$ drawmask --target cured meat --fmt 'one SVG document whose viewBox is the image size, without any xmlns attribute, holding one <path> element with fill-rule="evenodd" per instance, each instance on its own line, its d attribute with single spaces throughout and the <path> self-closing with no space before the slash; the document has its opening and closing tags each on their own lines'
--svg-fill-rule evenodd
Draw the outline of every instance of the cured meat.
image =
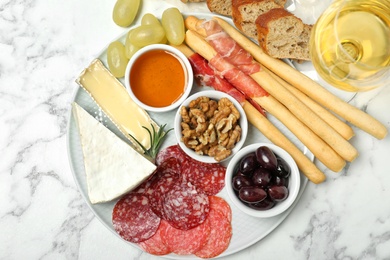
<svg viewBox="0 0 390 260">
<path fill-rule="evenodd" d="M 242 93 L 235 89 L 233 85 L 232 85 L 221 76 L 216 73 L 208 64 L 207 60 L 206 60 L 201 56 L 197 53 L 195 53 L 188 58 L 190 62 L 194 71 L 194 75 L 199 85 L 212 86 L 216 90 L 224 92 L 230 95 L 236 99 L 240 104 L 244 104 L 245 98 Z"/>
<path fill-rule="evenodd" d="M 156 232 L 160 224 L 160 219 L 152 210 L 149 206 L 148 198 L 144 195 L 135 193 L 129 193 L 120 199 L 114 206 L 112 220 L 113 226 L 117 233 L 124 239 L 130 242 L 136 243 L 144 241 L 153 236 Z"/>
<path fill-rule="evenodd" d="M 227 217 L 223 215 L 221 211 L 211 209 L 208 219 L 209 223 L 211 229 L 210 234 L 206 243 L 203 247 L 194 253 L 197 256 L 203 258 L 210 258 L 218 256 L 228 248 L 232 235 L 232 227 L 230 222 Z"/>
<path fill-rule="evenodd" d="M 178 229 L 187 230 L 195 227 L 199 225 L 205 221 L 208 215 L 209 211 L 209 205 L 208 196 L 204 193 L 197 190 L 195 186 L 188 182 L 186 183 L 184 182 L 178 185 L 174 185 L 171 190 L 166 193 L 165 196 L 163 208 L 166 219 L 172 226 Z"/>
<path fill-rule="evenodd" d="M 170 249 L 163 242 L 161 236 L 161 230 L 166 229 L 169 224 L 166 221 L 162 220 L 158 229 L 154 235 L 148 239 L 137 244 L 145 251 L 151 254 L 156 255 L 165 255 L 171 253 Z"/>
<path fill-rule="evenodd" d="M 241 70 L 230 63 L 226 60 L 220 55 L 216 54 L 209 62 L 214 67 L 219 71 L 220 71 L 225 78 L 238 89 L 247 95 L 251 98 L 258 97 L 269 96 L 269 93 L 262 88 L 256 81 L 246 74 Z"/>
<path fill-rule="evenodd" d="M 259 64 L 255 62 L 251 54 L 241 47 L 230 35 L 226 33 L 220 25 L 214 20 L 210 20 L 201 24 L 205 30 L 207 34 L 206 41 L 225 59 L 237 67 L 248 75 L 255 73 L 261 70 L 261 68 Z"/>
<path fill-rule="evenodd" d="M 164 228 L 161 229 L 161 238 L 163 242 L 168 248 L 170 251 L 179 255 L 184 255 L 193 254 L 205 245 L 208 239 L 210 232 L 211 228 L 208 221 L 204 221 L 201 225 L 189 230 L 182 230 L 175 228 L 170 225 L 164 225 Z"/>
<path fill-rule="evenodd" d="M 166 220 L 161 220 L 161 223 L 156 233 L 150 238 L 142 242 L 138 243 L 140 247 L 150 254 L 157 255 L 163 255 L 171 253 L 182 255 L 194 254 L 203 258 L 210 258 L 218 255 L 225 251 L 229 244 L 232 235 L 231 220 L 232 215 L 231 208 L 225 200 L 216 196 L 209 196 L 210 212 L 206 220 L 201 224 L 194 228 L 187 230 L 178 229 L 172 226 Z"/>
<path fill-rule="evenodd" d="M 181 165 L 181 173 L 183 182 L 189 182 L 193 184 L 200 191 L 202 191 L 208 195 L 215 195 L 220 192 L 223 188 L 225 183 L 224 182 L 226 168 L 218 164 L 209 164 L 197 161 L 193 159 L 184 153 L 178 145 L 174 145 L 168 147 L 161 151 L 157 156 L 159 163 L 160 164 L 172 157 L 174 157 Z"/>
<path fill-rule="evenodd" d="M 156 173 L 157 169 L 156 169 L 150 177 L 138 186 L 133 190 L 131 191 L 132 193 L 145 194 L 147 190 L 148 190 L 154 179 L 154 174 Z"/>
<path fill-rule="evenodd" d="M 189 61 L 193 69 L 194 75 L 195 80 L 196 80 L 198 85 L 205 86 L 212 86 L 216 77 L 216 76 L 213 69 L 209 66 L 208 67 L 208 63 L 203 57 L 196 53 L 195 53 L 189 57 Z"/>
<path fill-rule="evenodd" d="M 181 163 L 185 161 L 187 155 L 181 149 L 179 145 L 177 143 L 176 145 L 172 145 L 161 150 L 159 152 L 156 157 L 156 165 L 160 165 L 162 162 L 171 157 L 173 157 L 180 161 Z"/>
<path fill-rule="evenodd" d="M 264 109 L 257 103 L 234 87 L 234 86 L 221 76 L 216 73 L 209 65 L 206 59 L 197 53 L 195 53 L 188 57 L 191 64 L 193 68 L 195 77 L 197 80 L 199 85 L 203 85 L 212 86 L 216 90 L 226 93 L 234 98 L 242 105 L 244 105 L 246 100 L 252 104 L 260 113 L 266 116 Z"/>
<path fill-rule="evenodd" d="M 183 167 L 182 174 L 183 178 L 185 181 L 193 183 L 197 188 L 205 193 L 210 196 L 215 195 L 220 192 L 223 188 L 225 184 L 225 178 L 226 168 L 218 164 L 208 164 L 197 161 L 191 158 L 183 163 Z"/>
<path fill-rule="evenodd" d="M 230 206 L 223 198 L 216 196 L 209 196 L 210 210 L 216 210 L 221 212 L 228 220 L 230 223 L 232 220 L 232 211 Z"/>
<path fill-rule="evenodd" d="M 207 170 L 203 172 L 203 176 L 195 181 L 194 184 L 197 188 L 202 190 L 208 195 L 215 195 L 219 193 L 223 188 L 225 185 L 225 175 L 226 171 L 225 167 L 218 165 L 214 165 L 216 166 L 209 166 Z"/>
<path fill-rule="evenodd" d="M 211 46 L 215 48 L 217 54 L 209 57 L 209 64 L 234 86 L 248 97 L 251 98 L 269 96 L 268 92 L 266 91 L 253 79 L 248 75 L 255 74 L 260 71 L 260 67 L 258 63 L 254 62 L 253 58 L 243 49 L 225 32 L 220 27 L 215 21 L 209 21 L 202 24 L 208 35 L 206 39 Z M 194 42 L 200 37 L 190 33 L 187 37 L 191 38 Z M 189 44 L 197 51 L 202 55 L 203 52 L 193 44 Z M 200 42 L 204 40 L 198 40 Z M 207 27 L 212 27 L 211 29 Z"/>
<path fill-rule="evenodd" d="M 165 213 L 164 215 L 163 205 L 166 193 L 172 188 L 174 184 L 176 184 L 181 181 L 180 176 L 180 163 L 176 158 L 170 157 L 161 163 L 158 167 L 155 174 L 151 184 L 149 188 L 147 189 L 146 193 L 149 199 L 150 206 L 155 214 L 156 214 L 161 218 L 165 219 Z"/>
</svg>

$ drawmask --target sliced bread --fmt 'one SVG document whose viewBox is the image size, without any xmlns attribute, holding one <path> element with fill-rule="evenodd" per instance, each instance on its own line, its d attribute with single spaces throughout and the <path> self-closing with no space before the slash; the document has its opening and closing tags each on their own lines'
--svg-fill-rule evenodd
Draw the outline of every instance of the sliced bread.
<svg viewBox="0 0 390 260">
<path fill-rule="evenodd" d="M 232 0 L 208 0 L 206 1 L 208 9 L 212 12 L 222 15 L 231 17 L 232 13 Z"/>
<path fill-rule="evenodd" d="M 257 39 L 257 29 L 255 23 L 258 16 L 272 9 L 277 8 L 282 8 L 286 1 L 284 0 L 232 0 L 232 19 L 236 27 L 248 36 L 252 38 Z"/>
<path fill-rule="evenodd" d="M 302 20 L 297 17 L 283 8 L 275 8 L 261 15 L 257 18 L 255 23 L 257 28 L 258 36 L 257 38 L 260 46 L 271 56 L 277 58 L 285 58 L 301 60 L 309 60 L 309 40 L 312 26 L 303 23 Z"/>
</svg>

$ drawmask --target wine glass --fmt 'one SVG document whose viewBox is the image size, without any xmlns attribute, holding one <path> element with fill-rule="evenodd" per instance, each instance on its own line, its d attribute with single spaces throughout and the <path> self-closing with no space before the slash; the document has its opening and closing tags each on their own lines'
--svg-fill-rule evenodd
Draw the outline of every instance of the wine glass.
<svg viewBox="0 0 390 260">
<path fill-rule="evenodd" d="M 390 80 L 390 0 L 335 0 L 324 12 L 313 26 L 310 42 L 310 53 L 312 62 L 319 76 L 327 82 L 335 87 L 343 90 L 356 92 L 368 90 L 388 84 Z"/>
</svg>

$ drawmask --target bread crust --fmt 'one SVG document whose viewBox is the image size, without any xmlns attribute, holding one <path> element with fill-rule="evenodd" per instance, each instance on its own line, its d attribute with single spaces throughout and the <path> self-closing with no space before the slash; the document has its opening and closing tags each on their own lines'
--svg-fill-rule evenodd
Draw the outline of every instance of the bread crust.
<svg viewBox="0 0 390 260">
<path fill-rule="evenodd" d="M 212 12 L 222 15 L 231 17 L 232 15 L 232 0 L 207 0 L 206 2 L 208 9 Z"/>
<path fill-rule="evenodd" d="M 276 8 L 283 8 L 285 1 L 283 0 L 232 0 L 232 19 L 236 27 L 249 37 L 256 39 L 257 37 L 257 31 L 256 27 L 255 22 L 258 16 L 269 11 L 270 10 Z M 281 3 L 282 5 L 278 4 L 277 2 Z"/>
<path fill-rule="evenodd" d="M 312 26 L 303 23 L 301 19 L 297 17 L 283 8 L 275 8 L 259 16 L 255 22 L 258 34 L 257 37 L 259 44 L 268 54 L 276 58 L 287 58 L 301 60 L 310 60 L 308 44 L 309 44 L 310 34 Z"/>
<path fill-rule="evenodd" d="M 294 15 L 283 8 L 275 8 L 263 14 L 256 19 L 255 23 L 260 26 L 264 28 L 268 28 L 268 23 L 279 18 L 288 16 L 292 16 Z"/>
</svg>

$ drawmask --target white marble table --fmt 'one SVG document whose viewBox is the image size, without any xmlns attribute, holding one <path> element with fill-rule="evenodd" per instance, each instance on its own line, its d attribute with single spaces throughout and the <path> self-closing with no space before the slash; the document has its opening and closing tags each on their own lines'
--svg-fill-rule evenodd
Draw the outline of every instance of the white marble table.
<svg viewBox="0 0 390 260">
<path fill-rule="evenodd" d="M 0 259 L 158 259 L 133 247 L 113 235 L 95 218 L 76 186 L 68 162 L 66 142 L 66 133 L 71 100 L 76 87 L 75 78 L 109 42 L 124 31 L 112 22 L 111 15 L 114 0 L 57 1 L 3 0 L 0 4 L 0 119 L 1 123 L 0 130 Z M 326 171 L 327 181 L 317 186 L 309 183 L 300 201 L 285 221 L 266 238 L 239 253 L 226 257 L 226 259 L 390 259 L 390 136 L 380 141 L 355 128 L 356 135 L 351 142 L 360 151 L 360 156 L 340 173 Z M 390 86 L 373 91 L 359 94 L 352 100 L 353 104 L 374 116 L 390 128 Z M 175 5 L 183 11 L 208 11 L 204 3 L 186 5 L 177 0 L 144 0 L 143 12 L 148 9 L 159 15 L 166 6 Z"/>
</svg>

